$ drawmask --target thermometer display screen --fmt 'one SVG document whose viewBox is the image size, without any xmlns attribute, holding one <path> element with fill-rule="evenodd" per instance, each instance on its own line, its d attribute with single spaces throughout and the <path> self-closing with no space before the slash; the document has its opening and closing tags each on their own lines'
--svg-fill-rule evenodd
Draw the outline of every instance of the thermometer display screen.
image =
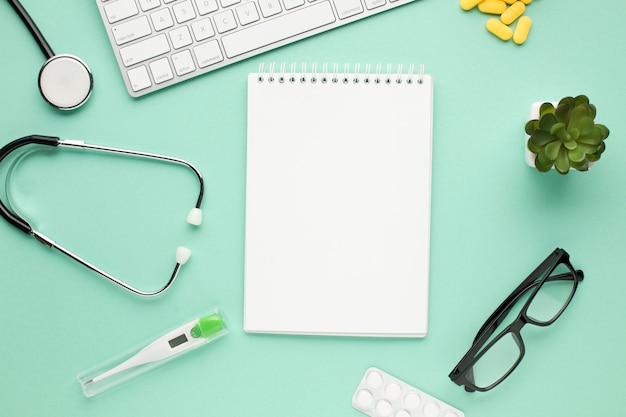
<svg viewBox="0 0 626 417">
<path fill-rule="evenodd" d="M 188 340 L 185 334 L 182 334 L 168 341 L 169 344 L 172 349 L 188 341 Z"/>
</svg>

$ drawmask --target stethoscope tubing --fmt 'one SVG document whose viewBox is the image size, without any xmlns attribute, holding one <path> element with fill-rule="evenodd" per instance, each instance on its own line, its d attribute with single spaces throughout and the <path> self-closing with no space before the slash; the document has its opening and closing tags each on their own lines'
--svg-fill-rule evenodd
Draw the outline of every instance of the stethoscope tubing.
<svg viewBox="0 0 626 417">
<path fill-rule="evenodd" d="M 18 0 L 8 0 L 29 30 L 35 39 L 40 48 L 47 59 L 52 58 L 55 54 L 51 47 L 29 14 Z"/>
<path fill-rule="evenodd" d="M 10 154 L 21 147 L 32 144 L 51 146 L 58 146 L 60 138 L 54 137 L 44 136 L 38 135 L 32 135 L 17 139 L 0 148 L 0 163 Z M 4 204 L 4 203 L 0 198 L 0 215 L 6 219 L 11 224 L 20 230 L 27 234 L 32 234 L 33 230 L 28 222 L 13 212 Z"/>
<path fill-rule="evenodd" d="M 200 191 L 196 203 L 196 209 L 200 209 L 204 193 L 204 181 L 200 172 L 194 165 L 187 161 L 179 158 L 158 154 L 127 149 L 88 144 L 82 141 L 74 140 L 62 140 L 57 137 L 38 135 L 31 135 L 14 140 L 0 148 L 0 163 L 10 154 L 20 148 L 29 145 L 41 145 L 74 148 L 154 159 L 182 165 L 193 171 L 199 182 Z M 6 219 L 9 223 L 26 234 L 33 236 L 46 247 L 55 249 L 116 284 L 133 293 L 144 296 L 154 296 L 162 293 L 170 287 L 176 278 L 182 263 L 178 261 L 170 278 L 163 287 L 154 291 L 142 291 L 118 279 L 87 261 L 43 234 L 33 229 L 28 222 L 13 211 L 0 199 L 0 215 Z"/>
</svg>

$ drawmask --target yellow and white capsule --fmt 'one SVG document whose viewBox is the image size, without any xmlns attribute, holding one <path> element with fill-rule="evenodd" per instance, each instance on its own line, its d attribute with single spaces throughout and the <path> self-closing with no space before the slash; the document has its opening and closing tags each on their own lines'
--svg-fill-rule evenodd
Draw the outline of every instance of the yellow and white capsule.
<svg viewBox="0 0 626 417">
<path fill-rule="evenodd" d="M 524 43 L 528 36 L 532 23 L 531 17 L 526 16 L 522 16 L 518 21 L 516 25 L 515 30 L 513 34 L 513 40 L 516 44 L 520 45 Z"/>
<path fill-rule="evenodd" d="M 505 10 L 500 17 L 502 23 L 506 25 L 510 25 L 512 23 L 525 12 L 525 8 L 526 8 L 525 4 L 521 1 L 517 1 L 511 5 Z"/>
<path fill-rule="evenodd" d="M 485 0 L 478 4 L 478 8 L 482 13 L 491 14 L 501 15 L 507 8 L 507 6 L 505 2 L 501 0 Z"/>
<path fill-rule="evenodd" d="M 504 41 L 508 41 L 512 37 L 513 33 L 512 29 L 508 26 L 502 23 L 499 19 L 495 18 L 490 18 L 487 22 L 486 26 L 487 30 Z"/>
</svg>

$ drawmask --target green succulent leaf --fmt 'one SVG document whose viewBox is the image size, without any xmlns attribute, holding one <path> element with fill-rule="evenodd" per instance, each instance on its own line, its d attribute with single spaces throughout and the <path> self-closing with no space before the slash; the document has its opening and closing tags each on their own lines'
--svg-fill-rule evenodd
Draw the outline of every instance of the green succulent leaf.
<svg viewBox="0 0 626 417">
<path fill-rule="evenodd" d="M 562 123 L 566 123 L 569 119 L 569 113 L 571 109 L 572 108 L 566 105 L 559 105 L 554 113 L 554 116 L 555 114 L 557 120 Z"/>
<path fill-rule="evenodd" d="M 591 104 L 588 104 L 589 116 L 590 117 L 593 119 L 595 119 L 596 115 L 596 109 L 595 105 Z"/>
<path fill-rule="evenodd" d="M 568 98 L 562 99 L 559 103 L 555 111 L 555 115 L 558 121 L 565 123 L 569 120 L 569 113 L 574 105 L 574 101 L 570 96 L 568 101 Z"/>
<path fill-rule="evenodd" d="M 548 144 L 543 148 L 543 152 L 547 158 L 548 159 L 554 161 L 557 157 L 561 149 L 561 144 L 563 143 L 559 141 L 555 141 Z"/>
<path fill-rule="evenodd" d="M 585 135 L 591 133 L 594 129 L 595 127 L 594 122 L 592 118 L 588 116 L 584 116 L 579 119 L 579 120 L 576 126 L 577 127 L 572 127 L 571 131 L 575 128 L 579 130 L 582 135 Z"/>
<path fill-rule="evenodd" d="M 556 140 L 558 140 L 547 132 L 542 130 L 536 130 L 530 136 L 529 140 L 534 145 L 538 147 L 542 147 Z"/>
<path fill-rule="evenodd" d="M 539 122 L 537 119 L 533 119 L 528 121 L 525 126 L 525 130 L 526 134 L 531 135 L 534 131 L 539 129 Z"/>
<path fill-rule="evenodd" d="M 582 135 L 578 138 L 578 142 L 580 143 L 597 146 L 601 143 L 603 139 L 601 130 L 596 128 L 591 132 L 588 134 Z"/>
<path fill-rule="evenodd" d="M 541 104 L 539 111 L 540 117 L 544 116 L 546 114 L 553 114 L 555 113 L 555 109 L 551 102 L 545 102 Z"/>
<path fill-rule="evenodd" d="M 538 146 L 537 146 L 530 140 L 528 140 L 527 145 L 527 149 L 531 152 L 536 154 L 540 152 L 542 148 Z"/>
<path fill-rule="evenodd" d="M 585 95 L 579 95 L 573 99 L 576 106 L 577 106 L 581 104 L 589 104 L 589 100 L 587 96 Z"/>
<path fill-rule="evenodd" d="M 563 142 L 563 145 L 569 150 L 577 149 L 578 145 L 576 141 L 576 140 L 573 140 L 569 141 Z"/>
<path fill-rule="evenodd" d="M 568 156 L 568 151 L 563 147 L 564 148 L 560 148 L 560 150 L 555 161 L 555 166 L 558 172 L 562 174 L 566 174 L 569 172 L 570 166 L 570 162 Z"/>
<path fill-rule="evenodd" d="M 586 158 L 582 160 L 584 161 L 577 162 L 570 159 L 570 164 L 571 168 L 574 168 L 578 170 L 586 170 L 585 167 L 585 165 L 588 170 L 588 163 Z"/>
<path fill-rule="evenodd" d="M 572 163 L 580 163 L 584 162 L 586 155 L 584 151 L 581 148 L 577 147 L 576 148 L 568 150 L 568 157 Z"/>
<path fill-rule="evenodd" d="M 564 142 L 571 141 L 572 141 L 572 138 L 570 134 L 567 130 L 567 129 L 564 128 L 559 130 L 556 133 L 556 137 L 562 141 Z"/>
<path fill-rule="evenodd" d="M 550 131 L 550 130 L 554 124 L 558 123 L 558 122 L 554 113 L 547 113 L 543 115 L 542 115 L 540 119 L 539 120 L 539 128 L 543 130 Z"/>
<path fill-rule="evenodd" d="M 597 146 L 580 143 L 579 141 L 578 145 L 578 149 L 579 148 L 587 154 L 593 154 L 597 152 L 599 148 L 600 145 L 595 145 Z"/>
<path fill-rule="evenodd" d="M 603 141 L 605 139 L 609 136 L 609 130 L 605 125 L 601 124 L 595 124 L 595 128 L 599 130 Z"/>
<path fill-rule="evenodd" d="M 548 166 L 548 164 L 551 168 L 553 163 L 554 165 L 554 160 L 547 157 L 544 151 L 546 149 L 541 149 L 541 150 L 538 154 L 537 152 L 537 157 L 535 163 L 536 163 L 542 166 Z"/>
<path fill-rule="evenodd" d="M 579 124 L 583 118 L 588 117 L 588 112 L 587 108 L 583 105 L 573 108 L 569 115 L 570 117 L 567 128 L 570 129 L 579 125 Z"/>
<path fill-rule="evenodd" d="M 535 167 L 541 172 L 546 172 L 550 171 L 552 167 L 554 162 L 549 160 L 544 159 L 544 158 L 541 154 L 537 154 L 537 156 L 535 159 Z"/>
<path fill-rule="evenodd" d="M 549 130 L 550 135 L 555 135 L 555 134 L 562 129 L 565 129 L 566 124 L 562 122 L 558 122 L 551 126 L 550 131 Z"/>
<path fill-rule="evenodd" d="M 586 156 L 586 160 L 590 162 L 595 162 L 599 160 L 600 159 L 600 155 L 598 154 L 587 154 Z"/>
</svg>

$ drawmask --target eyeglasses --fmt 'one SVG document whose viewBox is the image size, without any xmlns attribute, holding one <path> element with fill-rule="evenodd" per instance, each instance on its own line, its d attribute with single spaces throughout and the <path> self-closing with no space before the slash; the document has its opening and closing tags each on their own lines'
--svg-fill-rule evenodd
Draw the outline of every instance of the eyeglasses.
<svg viewBox="0 0 626 417">
<path fill-rule="evenodd" d="M 469 350 L 449 375 L 450 379 L 460 386 L 465 386 L 465 391 L 488 391 L 496 386 L 512 373 L 524 356 L 525 348 L 520 332 L 523 326 L 528 323 L 538 326 L 548 326 L 558 319 L 571 301 L 579 282 L 584 278 L 582 270 L 574 270 L 569 260 L 569 255 L 565 250 L 557 248 L 511 293 L 487 320 L 478 332 Z M 514 320 L 510 320 L 514 313 L 514 306 L 522 308 Z"/>
</svg>

